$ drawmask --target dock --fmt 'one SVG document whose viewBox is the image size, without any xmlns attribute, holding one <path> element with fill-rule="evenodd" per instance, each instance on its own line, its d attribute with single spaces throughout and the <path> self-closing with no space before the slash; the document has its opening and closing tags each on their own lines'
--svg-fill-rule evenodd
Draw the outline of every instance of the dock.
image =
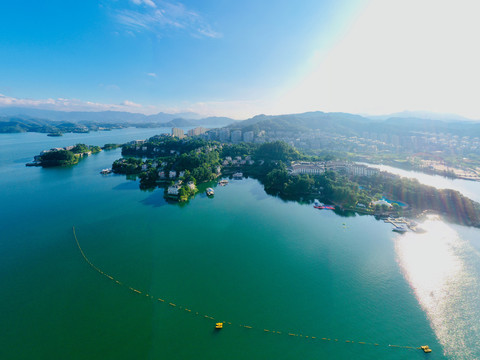
<svg viewBox="0 0 480 360">
<path fill-rule="evenodd" d="M 404 218 L 399 218 L 387 217 L 389 218 L 383 220 L 385 221 L 383 222 L 390 223 L 395 227 L 399 227 L 403 225 L 406 225 L 409 229 L 410 230 L 414 232 L 419 232 L 420 230 L 417 226 L 416 222 L 412 221 L 413 220 L 408 220 Z"/>
</svg>

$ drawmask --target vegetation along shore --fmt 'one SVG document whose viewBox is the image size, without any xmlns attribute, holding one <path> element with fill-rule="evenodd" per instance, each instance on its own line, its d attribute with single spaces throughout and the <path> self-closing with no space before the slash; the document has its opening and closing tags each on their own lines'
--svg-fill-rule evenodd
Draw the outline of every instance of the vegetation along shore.
<svg viewBox="0 0 480 360">
<path fill-rule="evenodd" d="M 326 203 L 334 204 L 336 211 L 353 211 L 366 214 L 379 215 L 417 216 L 428 209 L 443 214 L 456 223 L 480 227 L 480 205 L 456 191 L 436 188 L 418 183 L 418 181 L 379 171 L 368 166 L 342 160 L 334 160 L 331 155 L 306 155 L 281 140 L 261 144 L 247 143 L 233 144 L 207 140 L 195 137 L 181 139 L 168 135 L 158 135 L 146 140 L 136 140 L 122 146 L 123 158 L 116 160 L 111 167 L 115 173 L 139 176 L 141 189 L 152 189 L 158 186 L 164 187 L 166 196 L 181 201 L 185 201 L 196 192 L 196 185 L 213 180 L 220 176 L 229 176 L 240 172 L 245 176 L 257 179 L 262 183 L 267 193 L 280 197 L 285 200 L 313 202 L 315 198 Z"/>
</svg>

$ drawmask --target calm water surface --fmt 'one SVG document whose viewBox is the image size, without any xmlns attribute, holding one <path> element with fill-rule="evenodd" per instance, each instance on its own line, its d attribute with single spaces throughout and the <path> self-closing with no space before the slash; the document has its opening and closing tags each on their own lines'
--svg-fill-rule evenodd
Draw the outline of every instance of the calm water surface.
<svg viewBox="0 0 480 360">
<path fill-rule="evenodd" d="M 381 170 L 399 175 L 405 177 L 418 179 L 417 180 L 421 183 L 439 188 L 446 188 L 456 190 L 461 192 L 466 196 L 480 203 L 480 182 L 478 182 L 460 179 L 453 179 L 443 176 L 426 174 L 421 172 L 405 170 L 385 165 L 381 165 L 367 164 L 368 166 L 377 168 Z"/>
<path fill-rule="evenodd" d="M 43 149 L 81 142 L 98 145 L 144 138 L 164 130 L 127 129 L 107 133 L 69 134 L 61 138 L 49 138 L 41 134 L 14 134 L 0 136 L 0 202 L 1 206 L 0 271 L 2 321 L 0 325 L 0 358 L 5 359 L 331 359 L 423 359 L 427 356 L 418 350 L 391 348 L 388 344 L 414 346 L 428 344 L 433 350 L 428 359 L 475 359 L 480 357 L 479 335 L 480 243 L 479 230 L 449 224 L 433 218 L 424 224 L 427 234 L 392 234 L 391 226 L 368 216 L 344 217 L 266 195 L 256 180 L 231 181 L 227 187 L 215 187 L 215 197 L 211 200 L 201 193 L 184 206 L 166 204 L 161 189 L 146 192 L 138 190 L 138 183 L 117 175 L 101 176 L 99 172 L 121 156 L 119 149 L 94 155 L 69 168 L 28 168 L 23 165 Z M 176 308 L 134 293 L 95 272 L 82 259 L 72 236 L 71 225 L 76 227 L 79 240 L 92 262 L 127 285 L 177 304 Z M 214 322 L 203 315 L 233 323 L 219 332 L 213 330 Z M 267 333 L 264 329 L 283 332 L 278 334 Z M 289 331 L 303 336 L 288 336 Z M 380 345 L 362 345 L 361 341 Z M 194 310 L 189 313 L 179 306 Z"/>
</svg>

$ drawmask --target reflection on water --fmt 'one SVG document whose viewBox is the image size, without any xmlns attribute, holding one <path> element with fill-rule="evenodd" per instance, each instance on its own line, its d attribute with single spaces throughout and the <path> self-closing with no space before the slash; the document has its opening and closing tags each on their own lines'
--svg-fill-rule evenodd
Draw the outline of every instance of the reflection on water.
<svg viewBox="0 0 480 360">
<path fill-rule="evenodd" d="M 454 359 L 480 359 L 480 348 L 477 341 L 480 337 L 480 285 L 479 281 L 480 269 L 480 256 L 471 246 L 468 241 L 462 239 L 454 228 L 437 218 L 431 217 L 422 226 L 428 231 L 424 234 L 407 233 L 399 236 L 394 240 L 399 263 L 407 279 L 411 285 L 420 304 L 426 313 L 437 336 L 444 348 L 445 354 Z"/>
</svg>

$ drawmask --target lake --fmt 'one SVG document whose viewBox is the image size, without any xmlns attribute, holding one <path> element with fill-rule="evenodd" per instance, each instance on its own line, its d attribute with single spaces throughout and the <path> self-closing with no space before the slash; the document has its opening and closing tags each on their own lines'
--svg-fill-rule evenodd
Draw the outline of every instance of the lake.
<svg viewBox="0 0 480 360">
<path fill-rule="evenodd" d="M 146 138 L 169 129 L 124 129 L 91 134 L 67 134 L 61 138 L 50 138 L 42 134 L 9 134 L 0 136 L 0 202 L 2 206 L 0 252 L 1 306 L 2 310 L 0 358 L 5 359 L 299 359 L 423 359 L 427 356 L 418 349 L 397 348 L 388 345 L 411 346 L 429 345 L 433 350 L 428 359 L 475 359 L 480 357 L 480 346 L 477 340 L 480 334 L 480 231 L 431 218 L 421 226 L 428 231 L 424 234 L 394 234 L 390 225 L 368 216 L 341 217 L 330 211 L 318 210 L 309 205 L 289 202 L 267 195 L 260 184 L 254 179 L 233 180 L 225 187 L 216 186 L 214 198 L 207 198 L 202 191 L 185 205 L 166 204 L 162 189 L 140 191 L 137 183 L 116 175 L 101 176 L 98 172 L 122 156 L 119 149 L 96 154 L 69 168 L 29 168 L 24 165 L 42 150 L 81 142 L 92 145 Z M 125 285 L 120 285 L 93 270 L 83 259 L 73 237 L 72 226 L 85 253 L 93 264 Z M 214 331 L 215 321 L 227 321 L 222 331 Z M 140 290 L 142 295 L 133 292 L 128 287 Z"/>
</svg>

